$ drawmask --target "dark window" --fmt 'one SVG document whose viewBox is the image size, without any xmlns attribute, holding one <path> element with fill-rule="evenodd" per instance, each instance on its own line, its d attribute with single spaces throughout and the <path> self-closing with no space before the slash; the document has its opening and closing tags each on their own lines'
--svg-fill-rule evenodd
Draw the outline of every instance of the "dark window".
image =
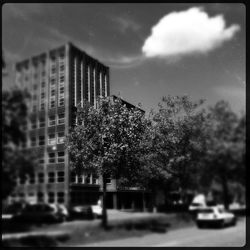
<svg viewBox="0 0 250 250">
<path fill-rule="evenodd" d="M 64 192 L 58 192 L 57 195 L 57 202 L 60 203 L 64 203 Z"/>
<path fill-rule="evenodd" d="M 41 128 L 45 127 L 45 118 L 40 118 L 39 121 L 39 127 Z"/>
<path fill-rule="evenodd" d="M 48 175 L 48 182 L 50 183 L 54 183 L 55 181 L 55 173 L 53 172 L 49 172 Z"/>
<path fill-rule="evenodd" d="M 36 146 L 36 137 L 31 137 L 31 145 L 32 147 Z"/>
<path fill-rule="evenodd" d="M 90 184 L 91 184 L 91 175 L 89 173 L 85 178 L 85 183 Z"/>
<path fill-rule="evenodd" d="M 71 175 L 71 181 L 72 183 L 76 183 L 76 174 L 72 172 Z"/>
<path fill-rule="evenodd" d="M 47 125 L 51 126 L 55 126 L 56 124 L 56 120 L 55 115 L 51 116 L 49 118 L 49 124 Z"/>
<path fill-rule="evenodd" d="M 39 191 L 37 195 L 38 199 L 38 202 L 44 202 L 44 193 L 40 192 Z"/>
<path fill-rule="evenodd" d="M 55 153 L 51 152 L 53 153 L 49 153 L 49 163 L 55 163 Z"/>
<path fill-rule="evenodd" d="M 57 171 L 57 182 L 64 182 L 64 177 L 65 173 L 63 171 L 59 171 L 58 173 Z"/>
<path fill-rule="evenodd" d="M 29 182 L 30 184 L 34 184 L 35 182 L 35 175 L 34 174 L 30 174 L 29 177 Z"/>
<path fill-rule="evenodd" d="M 39 146 L 45 145 L 45 136 L 39 136 Z"/>
<path fill-rule="evenodd" d="M 44 173 L 38 173 L 38 182 L 40 183 L 44 183 Z"/>
<path fill-rule="evenodd" d="M 48 202 L 50 203 L 54 203 L 55 201 L 55 193 L 53 192 L 49 192 L 48 195 Z"/>
<path fill-rule="evenodd" d="M 63 150 L 62 152 L 58 152 L 58 161 L 57 159 L 58 163 L 63 163 L 65 160 L 64 155 L 65 157 L 65 154 Z"/>
<path fill-rule="evenodd" d="M 37 126 L 36 121 L 37 120 L 31 120 L 31 127 L 32 129 L 36 129 Z"/>
</svg>

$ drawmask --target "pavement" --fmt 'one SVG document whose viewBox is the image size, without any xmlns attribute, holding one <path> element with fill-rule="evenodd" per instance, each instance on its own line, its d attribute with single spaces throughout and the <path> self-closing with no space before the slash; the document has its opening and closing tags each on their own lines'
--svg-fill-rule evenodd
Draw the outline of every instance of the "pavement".
<svg viewBox="0 0 250 250">
<path fill-rule="evenodd" d="M 195 226 L 192 226 L 184 228 L 180 228 L 175 230 L 171 230 L 163 234 L 153 233 L 138 237 L 133 237 L 121 239 L 114 240 L 110 240 L 88 244 L 76 245 L 74 246 L 95 247 L 157 247 L 183 247 L 243 247 L 246 242 L 246 218 L 241 218 L 238 222 L 236 226 L 232 227 L 228 227 L 221 229 L 199 229 Z"/>
<path fill-rule="evenodd" d="M 72 221 L 56 224 L 45 225 L 38 227 L 33 227 L 31 231 L 23 232 L 2 234 L 2 240 L 17 239 L 29 236 L 52 236 L 57 237 L 59 236 L 70 235 L 75 229 L 80 227 L 83 231 L 85 227 L 86 228 L 91 228 L 96 227 L 100 225 L 101 220 L 76 220 Z M 137 212 L 126 212 L 118 210 L 107 210 L 109 225 L 115 225 L 119 223 L 123 223 L 126 221 L 134 221 L 147 219 L 151 219 L 165 217 L 167 214 L 159 213 Z M 173 214 L 168 216 L 175 216 Z"/>
</svg>

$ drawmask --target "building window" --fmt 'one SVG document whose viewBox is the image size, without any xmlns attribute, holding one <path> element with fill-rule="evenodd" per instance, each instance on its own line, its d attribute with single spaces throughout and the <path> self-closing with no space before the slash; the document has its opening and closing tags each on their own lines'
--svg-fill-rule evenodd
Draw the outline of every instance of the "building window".
<svg viewBox="0 0 250 250">
<path fill-rule="evenodd" d="M 85 183 L 90 184 L 91 184 L 91 176 L 92 175 L 88 174 L 87 175 L 85 178 Z"/>
<path fill-rule="evenodd" d="M 64 192 L 58 192 L 57 195 L 57 202 L 60 203 L 64 203 Z"/>
<path fill-rule="evenodd" d="M 43 165 L 45 162 L 44 158 L 40 158 L 39 160 L 39 164 Z"/>
<path fill-rule="evenodd" d="M 58 173 L 57 171 L 57 182 L 64 182 L 64 177 L 65 173 L 63 171 L 59 171 Z"/>
<path fill-rule="evenodd" d="M 59 99 L 59 104 L 58 105 L 59 107 L 64 106 L 64 96 L 61 96 L 60 94 Z"/>
<path fill-rule="evenodd" d="M 30 174 L 29 177 L 29 182 L 30 184 L 34 184 L 35 182 L 35 175 L 34 174 Z"/>
<path fill-rule="evenodd" d="M 55 163 L 55 153 L 53 152 L 51 153 L 49 153 L 49 163 Z"/>
<path fill-rule="evenodd" d="M 84 183 L 84 179 L 82 175 L 78 175 L 78 183 Z"/>
<path fill-rule="evenodd" d="M 64 132 L 59 132 L 61 133 L 58 133 L 57 143 L 60 144 L 64 143 L 65 139 L 65 137 Z"/>
<path fill-rule="evenodd" d="M 52 89 L 51 92 L 51 97 L 54 96 L 55 96 L 55 89 Z"/>
<path fill-rule="evenodd" d="M 37 146 L 36 145 L 36 137 L 31 137 L 31 147 Z"/>
<path fill-rule="evenodd" d="M 58 135 L 57 139 L 57 143 L 60 144 L 64 143 L 65 139 L 65 137 L 64 132 L 59 132 Z"/>
<path fill-rule="evenodd" d="M 43 110 L 45 110 L 45 103 L 43 102 L 45 102 L 43 98 L 41 101 L 40 109 Z"/>
<path fill-rule="evenodd" d="M 45 136 L 39 136 L 39 146 L 45 145 Z"/>
<path fill-rule="evenodd" d="M 92 178 L 94 179 L 92 179 L 93 183 L 94 184 L 98 184 L 99 182 L 98 177 L 95 173 Z"/>
<path fill-rule="evenodd" d="M 54 86 L 55 88 L 56 79 L 55 78 L 51 78 L 50 81 L 50 86 L 52 90 Z"/>
<path fill-rule="evenodd" d="M 41 84 L 41 87 L 44 88 L 45 88 L 46 84 L 44 80 Z"/>
<path fill-rule="evenodd" d="M 110 176 L 106 178 L 106 184 L 111 184 L 111 177 Z"/>
<path fill-rule="evenodd" d="M 54 203 L 55 201 L 55 193 L 53 192 L 49 192 L 48 195 L 48 202 L 50 203 Z"/>
<path fill-rule="evenodd" d="M 59 91 L 60 94 L 64 94 L 64 86 L 60 86 Z"/>
<path fill-rule="evenodd" d="M 44 202 L 44 193 L 40 192 L 39 191 L 37 195 L 38 199 L 38 202 Z"/>
<path fill-rule="evenodd" d="M 55 108 L 55 100 L 53 98 L 50 102 L 50 108 Z"/>
<path fill-rule="evenodd" d="M 31 129 L 36 129 L 37 126 L 36 121 L 37 120 L 31 120 Z"/>
<path fill-rule="evenodd" d="M 48 145 L 55 145 L 56 143 L 56 141 L 55 134 L 50 134 L 48 140 Z"/>
<path fill-rule="evenodd" d="M 55 115 L 51 116 L 50 116 L 48 121 L 48 125 L 49 127 L 57 125 L 56 124 L 56 120 Z"/>
<path fill-rule="evenodd" d="M 75 177 L 77 177 L 76 173 L 72 172 L 71 175 L 71 182 L 73 183 L 77 183 L 77 178 Z"/>
<path fill-rule="evenodd" d="M 60 124 L 64 124 L 65 122 L 65 115 L 63 112 L 62 114 L 58 114 L 58 118 L 57 122 L 58 126 Z"/>
<path fill-rule="evenodd" d="M 44 173 L 38 173 L 38 183 L 44 183 Z"/>
<path fill-rule="evenodd" d="M 49 172 L 48 175 L 48 183 L 54 183 L 55 181 L 55 173 L 53 172 Z"/>
<path fill-rule="evenodd" d="M 64 158 L 65 156 L 65 152 L 63 151 L 61 152 L 57 152 L 58 156 L 57 161 L 58 163 L 62 163 L 65 162 L 65 158 Z"/>
<path fill-rule="evenodd" d="M 37 106 L 35 105 L 32 106 L 32 111 L 35 112 L 37 111 Z"/>
<path fill-rule="evenodd" d="M 64 82 L 65 77 L 63 76 L 65 75 L 61 75 L 59 79 L 60 79 L 60 83 Z"/>
<path fill-rule="evenodd" d="M 45 127 L 45 118 L 40 118 L 39 121 L 39 127 L 41 128 Z"/>
<path fill-rule="evenodd" d="M 64 67 L 65 68 L 63 63 L 62 65 L 61 63 L 60 67 L 60 71 L 64 71 Z"/>
</svg>

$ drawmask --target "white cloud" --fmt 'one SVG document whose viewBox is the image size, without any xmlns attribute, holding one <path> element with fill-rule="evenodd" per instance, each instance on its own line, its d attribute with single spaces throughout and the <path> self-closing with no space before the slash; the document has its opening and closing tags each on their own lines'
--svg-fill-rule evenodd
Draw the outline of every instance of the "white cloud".
<svg viewBox="0 0 250 250">
<path fill-rule="evenodd" d="M 197 7 L 194 7 L 187 10 L 178 12 L 173 12 L 161 18 L 157 24 L 152 29 L 151 35 L 146 39 L 142 48 L 142 51 L 146 57 L 158 57 L 181 56 L 194 53 L 205 53 L 219 47 L 224 42 L 231 39 L 240 28 L 240 26 L 235 24 L 227 28 L 225 26 L 225 21 L 222 15 L 220 15 L 213 17 L 209 17 L 207 13 L 202 9 Z"/>
</svg>

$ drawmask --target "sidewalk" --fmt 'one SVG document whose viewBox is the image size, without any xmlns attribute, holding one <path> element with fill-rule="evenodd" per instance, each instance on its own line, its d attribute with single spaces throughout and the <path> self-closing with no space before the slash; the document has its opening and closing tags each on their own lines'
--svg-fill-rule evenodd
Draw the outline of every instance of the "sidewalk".
<svg viewBox="0 0 250 250">
<path fill-rule="evenodd" d="M 63 236 L 69 236 L 75 232 L 80 230 L 83 232 L 88 229 L 92 230 L 100 226 L 101 220 L 85 221 L 87 220 L 75 220 L 77 221 L 63 222 L 65 223 L 46 225 L 42 226 L 39 228 L 35 228 L 31 231 L 27 232 L 14 233 L 2 234 L 2 240 L 18 239 L 30 236 L 51 236 L 56 238 Z M 151 221 L 155 219 L 168 219 L 170 220 L 177 215 L 175 214 L 152 213 L 144 212 L 125 212 L 117 210 L 108 210 L 108 224 L 111 226 L 117 226 L 127 224 L 131 224 L 140 222 Z"/>
</svg>

